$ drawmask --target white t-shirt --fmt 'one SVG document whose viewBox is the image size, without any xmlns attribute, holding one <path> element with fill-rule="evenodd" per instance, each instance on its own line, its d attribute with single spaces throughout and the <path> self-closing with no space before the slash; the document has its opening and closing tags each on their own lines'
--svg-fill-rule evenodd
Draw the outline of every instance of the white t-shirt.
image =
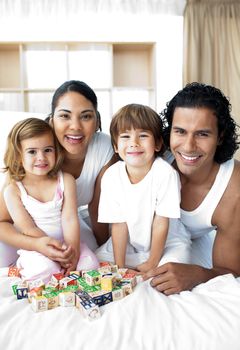
<svg viewBox="0 0 240 350">
<path fill-rule="evenodd" d="M 77 199 L 78 207 L 86 205 L 90 203 L 92 199 L 94 191 L 95 182 L 98 175 L 102 168 L 109 162 L 112 157 L 114 153 L 111 143 L 110 136 L 105 134 L 101 132 L 94 133 L 94 135 L 88 147 L 82 171 L 80 177 L 76 178 L 77 192 Z"/>
<path fill-rule="evenodd" d="M 131 184 L 126 171 L 125 163 L 120 161 L 110 167 L 104 174 L 102 179 L 100 203 L 99 204 L 99 215 L 98 222 L 117 223 L 126 222 L 128 227 L 130 244 L 138 251 L 149 251 L 151 242 L 151 231 L 154 214 L 170 218 L 180 218 L 180 183 L 178 174 L 168 163 L 161 158 L 157 158 L 154 162 L 150 170 L 144 178 L 138 184 Z"/>
</svg>

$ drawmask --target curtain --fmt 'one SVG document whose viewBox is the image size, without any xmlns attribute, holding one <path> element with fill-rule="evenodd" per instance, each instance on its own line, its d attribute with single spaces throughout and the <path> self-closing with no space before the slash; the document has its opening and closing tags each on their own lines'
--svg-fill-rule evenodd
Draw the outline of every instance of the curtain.
<svg viewBox="0 0 240 350">
<path fill-rule="evenodd" d="M 188 0 L 184 13 L 184 37 L 183 80 L 184 84 L 189 82 L 196 81 L 213 85 L 221 89 L 225 95 L 229 97 L 232 105 L 232 113 L 235 120 L 240 124 L 240 105 L 239 101 L 240 87 L 240 0 Z M 240 152 L 238 152 L 238 157 L 240 156 Z"/>
</svg>

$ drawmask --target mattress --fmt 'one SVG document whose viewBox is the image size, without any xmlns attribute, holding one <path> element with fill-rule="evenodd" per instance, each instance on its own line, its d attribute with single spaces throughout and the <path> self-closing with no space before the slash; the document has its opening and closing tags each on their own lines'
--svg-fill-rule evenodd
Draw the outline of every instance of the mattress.
<svg viewBox="0 0 240 350">
<path fill-rule="evenodd" d="M 51 310 L 40 312 L 34 312 L 26 299 L 17 300 L 11 289 L 11 285 L 17 278 L 7 276 L 8 268 L 0 268 L 0 339 L 1 349 L 8 350 L 58 349 L 65 350 L 108 350 L 159 350 L 240 350 L 240 278 L 235 278 L 230 274 L 217 277 L 196 287 L 191 291 L 187 291 L 171 296 L 167 296 L 154 290 L 147 281 L 139 283 L 135 288 L 133 293 L 120 300 L 100 307 L 101 317 L 93 321 L 84 318 L 76 307 L 58 307 Z"/>
</svg>

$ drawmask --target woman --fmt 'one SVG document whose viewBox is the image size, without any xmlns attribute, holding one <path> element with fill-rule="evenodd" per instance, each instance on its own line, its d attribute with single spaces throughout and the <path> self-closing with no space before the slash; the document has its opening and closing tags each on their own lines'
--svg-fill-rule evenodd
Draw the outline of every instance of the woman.
<svg viewBox="0 0 240 350">
<path fill-rule="evenodd" d="M 98 204 L 100 192 L 100 184 L 101 178 L 104 172 L 110 165 L 114 163 L 113 154 L 110 137 L 100 132 L 101 128 L 100 114 L 97 110 L 97 98 L 94 92 L 88 85 L 83 82 L 72 80 L 64 83 L 56 90 L 53 96 L 51 112 L 49 120 L 55 131 L 57 137 L 64 150 L 64 161 L 62 170 L 71 174 L 75 177 L 77 185 L 79 214 L 81 229 L 81 237 L 87 244 L 92 251 L 108 239 L 108 225 L 97 223 L 98 208 Z M 15 261 L 16 257 L 16 250 L 8 245 L 29 250 L 35 250 L 52 259 L 61 262 L 65 262 L 72 253 L 69 251 L 64 251 L 58 241 L 47 237 L 35 238 L 25 236 L 17 232 L 13 225 L 1 194 L 0 199 L 0 240 L 5 243 L 0 242 L 0 266 L 6 266 Z"/>
</svg>

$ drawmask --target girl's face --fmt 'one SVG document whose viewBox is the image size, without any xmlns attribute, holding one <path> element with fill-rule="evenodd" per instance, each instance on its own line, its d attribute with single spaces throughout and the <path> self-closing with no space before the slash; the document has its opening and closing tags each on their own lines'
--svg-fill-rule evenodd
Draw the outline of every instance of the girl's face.
<svg viewBox="0 0 240 350">
<path fill-rule="evenodd" d="M 68 92 L 60 97 L 56 106 L 53 117 L 53 124 L 56 135 L 60 143 L 63 147 L 68 155 L 74 156 L 75 155 L 79 158 L 84 158 L 86 154 L 88 145 L 98 127 L 96 112 L 90 100 L 87 99 L 79 93 L 75 92 Z"/>
<path fill-rule="evenodd" d="M 47 133 L 42 135 L 31 138 L 21 141 L 22 155 L 22 165 L 25 170 L 26 175 L 36 175 L 41 176 L 46 175 L 54 168 L 55 162 L 55 150 L 54 141 L 53 137 L 51 133 Z"/>
<path fill-rule="evenodd" d="M 160 151 L 162 142 L 159 142 L 159 145 L 156 145 L 154 137 L 150 130 L 135 129 L 131 129 L 126 131 L 119 134 L 117 141 L 117 147 L 115 147 L 115 150 L 119 155 L 125 162 L 129 170 L 130 167 L 135 168 L 141 168 L 145 170 L 149 170 L 150 169 L 155 158 L 155 152 Z"/>
</svg>

